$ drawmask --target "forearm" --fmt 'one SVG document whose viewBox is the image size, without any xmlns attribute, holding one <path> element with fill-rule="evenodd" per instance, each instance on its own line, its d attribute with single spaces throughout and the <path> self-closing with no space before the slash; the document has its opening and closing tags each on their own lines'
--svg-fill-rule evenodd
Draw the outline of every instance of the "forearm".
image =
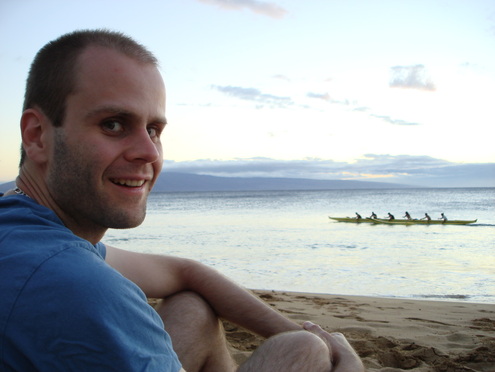
<svg viewBox="0 0 495 372">
<path fill-rule="evenodd" d="M 243 327 L 262 336 L 267 337 L 286 331 L 302 329 L 299 325 L 287 319 L 255 296 L 215 270 L 196 261 L 177 257 L 145 254 L 127 251 L 107 246 L 106 261 L 123 275 L 139 286 L 148 297 L 164 298 L 185 290 L 193 291 L 202 296 L 210 305 L 219 316 Z"/>
<path fill-rule="evenodd" d="M 188 261 L 184 273 L 188 289 L 199 294 L 206 300 L 219 316 L 228 320 L 264 337 L 269 337 L 282 332 L 294 330 L 302 330 L 301 326 L 286 318 L 250 292 L 230 280 L 215 270 L 211 268 L 194 261 Z"/>
</svg>

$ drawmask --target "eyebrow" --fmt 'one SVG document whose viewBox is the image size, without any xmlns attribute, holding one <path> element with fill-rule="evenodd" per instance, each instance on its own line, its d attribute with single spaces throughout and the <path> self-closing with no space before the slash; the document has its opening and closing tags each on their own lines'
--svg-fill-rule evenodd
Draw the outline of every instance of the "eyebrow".
<svg viewBox="0 0 495 372">
<path fill-rule="evenodd" d="M 99 116 L 103 114 L 109 114 L 121 117 L 133 118 L 137 118 L 139 116 L 132 112 L 121 108 L 117 106 L 101 106 L 103 107 L 98 107 L 90 111 L 85 115 L 85 119 L 90 119 L 94 117 Z M 157 116 L 152 118 L 151 122 L 160 123 L 166 126 L 168 122 L 165 116 Z"/>
</svg>

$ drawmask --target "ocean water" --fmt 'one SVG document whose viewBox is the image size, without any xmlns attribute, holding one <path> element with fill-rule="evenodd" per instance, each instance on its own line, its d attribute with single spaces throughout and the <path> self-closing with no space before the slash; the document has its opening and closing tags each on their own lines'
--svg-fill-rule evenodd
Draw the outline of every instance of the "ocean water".
<svg viewBox="0 0 495 372">
<path fill-rule="evenodd" d="M 469 188 L 462 189 L 338 190 L 316 191 L 265 191 L 189 193 L 154 193 L 150 195 L 146 220 L 139 228 L 128 230 L 110 230 L 103 241 L 110 245 L 135 251 L 174 255 L 196 259 L 215 268 L 243 286 L 255 289 L 269 289 L 334 294 L 495 303 L 495 188 Z M 328 216 L 354 216 L 355 211 L 366 217 L 373 211 L 380 217 L 384 217 L 390 212 L 400 219 L 406 210 L 415 218 L 422 218 L 426 211 L 435 220 L 443 211 L 449 219 L 478 219 L 477 223 L 470 225 L 385 225 L 340 223 L 329 220 Z"/>
</svg>

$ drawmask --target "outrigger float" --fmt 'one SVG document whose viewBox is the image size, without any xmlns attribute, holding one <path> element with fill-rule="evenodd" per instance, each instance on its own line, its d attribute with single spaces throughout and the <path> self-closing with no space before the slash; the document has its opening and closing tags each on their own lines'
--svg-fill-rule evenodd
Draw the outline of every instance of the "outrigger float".
<svg viewBox="0 0 495 372">
<path fill-rule="evenodd" d="M 358 223 L 386 224 L 413 225 L 413 224 L 430 225 L 434 224 L 439 225 L 464 225 L 471 224 L 477 222 L 477 219 L 473 220 L 437 220 L 415 219 L 392 219 L 370 218 L 343 217 L 330 217 L 329 215 L 329 219 L 334 220 L 339 222 Z"/>
</svg>

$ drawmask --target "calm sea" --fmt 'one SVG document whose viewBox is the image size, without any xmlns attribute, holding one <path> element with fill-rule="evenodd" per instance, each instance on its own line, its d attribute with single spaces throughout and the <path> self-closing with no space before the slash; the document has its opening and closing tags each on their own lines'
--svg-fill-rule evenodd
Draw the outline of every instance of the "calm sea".
<svg viewBox="0 0 495 372">
<path fill-rule="evenodd" d="M 147 218 L 139 228 L 128 230 L 110 230 L 104 241 L 111 245 L 135 251 L 166 254 L 192 258 L 214 267 L 240 284 L 253 289 L 270 289 L 319 293 L 413 298 L 424 299 L 495 303 L 495 188 L 469 188 L 463 189 L 339 190 L 317 191 L 274 191 L 187 193 L 154 193 L 149 197 Z M 400 219 L 407 210 L 413 217 L 422 218 L 427 211 L 432 218 L 438 218 L 443 211 L 449 219 L 478 219 L 477 223 L 465 226 L 445 225 L 382 225 L 341 223 L 330 221 L 327 216 L 354 216 L 355 211 L 367 217 L 373 211 L 380 217 L 384 217 L 390 212 Z"/>
</svg>

